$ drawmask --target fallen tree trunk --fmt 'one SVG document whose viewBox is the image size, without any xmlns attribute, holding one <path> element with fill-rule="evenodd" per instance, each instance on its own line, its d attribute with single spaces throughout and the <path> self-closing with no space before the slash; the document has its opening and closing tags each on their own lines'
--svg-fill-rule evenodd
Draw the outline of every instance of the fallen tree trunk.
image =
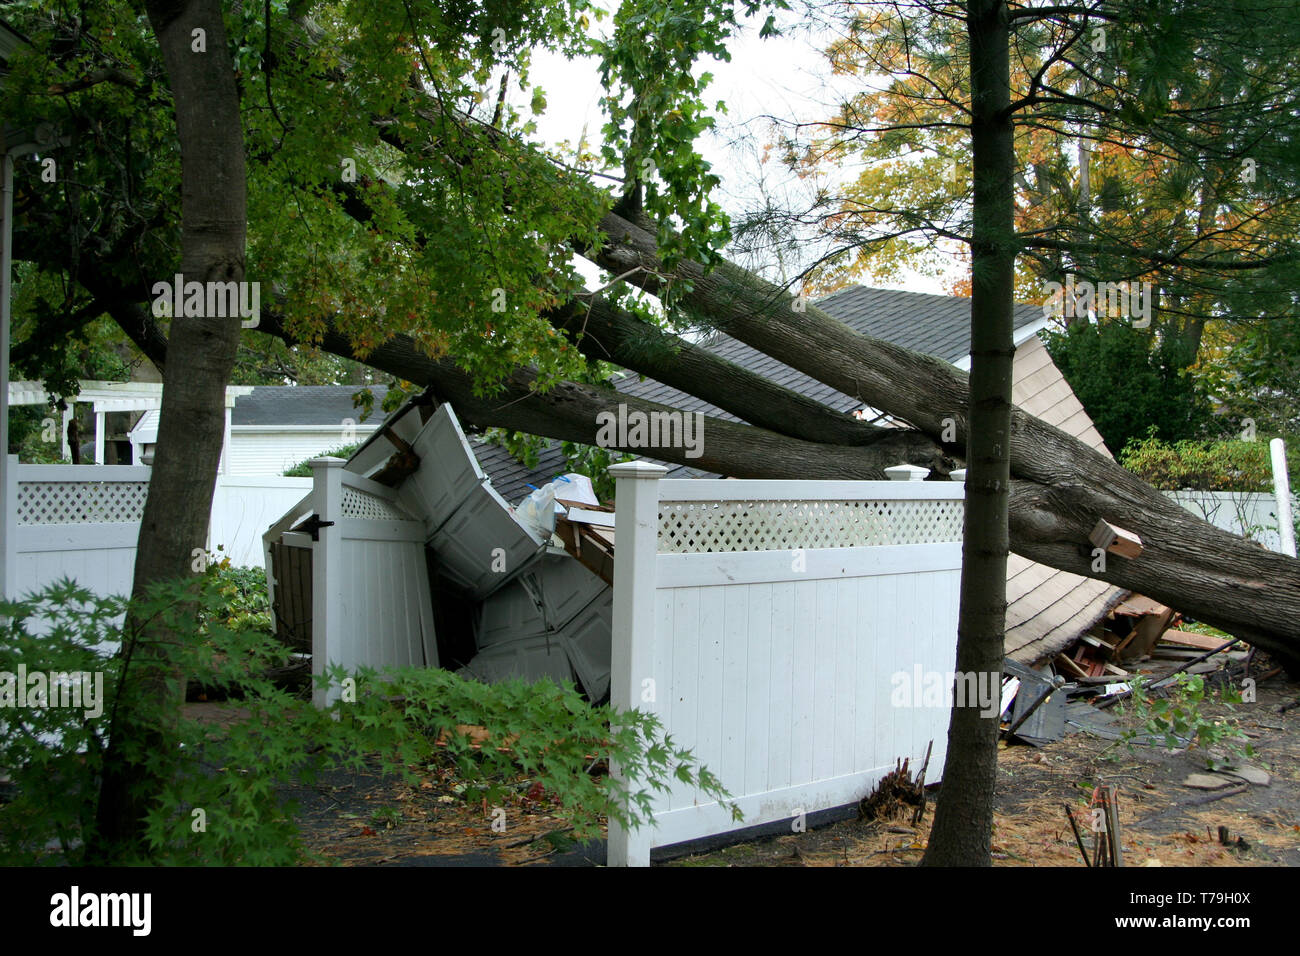
<svg viewBox="0 0 1300 956">
<path fill-rule="evenodd" d="M 1200 520 L 1095 450 L 1016 408 L 1012 414 L 1010 528 L 1012 549 L 1029 559 L 1142 592 L 1250 640 L 1284 658 L 1293 674 L 1300 671 L 1300 561 L 1266 551 Z M 685 284 L 681 305 L 707 317 L 716 328 L 818 380 L 917 427 L 937 443 L 950 423 L 956 428 L 955 451 L 965 447 L 968 412 L 966 376 L 943 361 L 858 334 L 811 304 L 797 310 L 789 293 L 725 260 L 707 275 L 699 264 L 688 261 L 666 271 L 658 254 L 653 223 L 631 222 L 612 212 L 603 217 L 600 230 L 609 238 L 598 248 L 578 249 L 595 263 L 655 294 L 668 282 Z M 1097 569 L 1087 533 L 1100 517 L 1141 534 L 1146 551 L 1134 560 L 1110 555 Z M 462 115 L 451 116 L 414 83 L 417 115 L 475 127 L 475 121 Z M 544 415 L 527 431 L 554 436 L 594 430 L 594 423 L 549 423 Z M 839 462 L 788 461 L 786 474 L 812 475 Z M 752 460 L 743 456 L 713 469 L 737 476 L 749 475 Z M 645 356 L 622 355 L 627 366 L 643 372 L 652 365 Z M 500 133 L 479 125 L 485 149 Z M 390 133 L 385 140 L 401 150 L 407 145 Z M 315 42 L 315 32 L 306 24 L 308 42 Z M 676 460 L 666 449 L 659 457 Z M 787 435 L 799 426 L 780 429 Z"/>
<path fill-rule="evenodd" d="M 681 411 L 669 406 L 623 395 L 614 390 L 572 382 L 562 382 L 543 393 L 532 390 L 536 375 L 527 370 L 517 370 L 505 381 L 497 394 L 487 397 L 476 394 L 474 378 L 450 360 L 429 358 L 408 336 L 397 335 L 369 352 L 363 361 L 372 367 L 431 388 L 437 399 L 451 403 L 462 422 L 479 428 L 498 427 L 591 445 L 597 444 L 600 414 L 614 411 L 622 403 L 631 412 L 669 414 Z M 903 430 L 877 429 L 884 434 L 867 447 L 811 442 L 752 426 L 704 415 L 699 457 L 692 457 L 691 449 L 678 445 L 649 447 L 612 444 L 615 449 L 739 477 L 768 478 L 788 477 L 795 466 L 803 477 L 825 479 L 852 477 L 873 480 L 885 479 L 884 470 L 933 445 L 919 433 Z M 325 351 L 356 360 L 349 338 L 334 330 L 327 330 L 316 344 Z M 264 312 L 258 330 L 295 344 L 275 314 Z"/>
<path fill-rule="evenodd" d="M 1275 653 L 1291 669 L 1298 664 L 1293 633 L 1272 628 L 1266 613 L 1253 614 L 1253 603 L 1294 599 L 1298 592 L 1259 574 L 1259 567 L 1290 569 L 1298 563 L 1205 523 L 1103 458 L 1124 479 L 1102 491 L 1063 471 L 1054 488 L 1028 481 L 1012 481 L 1010 509 L 1013 550 L 1029 558 L 1145 593 Z M 370 366 L 431 387 L 439 398 L 451 402 L 464 422 L 479 427 L 500 427 L 595 445 L 598 428 L 596 415 L 624 401 L 630 410 L 652 412 L 672 409 L 590 386 L 567 382 L 542 395 L 530 389 L 531 374 L 516 372 L 496 397 L 475 396 L 472 378 L 452 362 L 428 358 L 405 336 L 396 336 L 367 355 Z M 906 448 L 860 448 L 808 442 L 747 425 L 706 417 L 702 457 L 689 459 L 684 448 L 656 448 L 651 456 L 742 478 L 880 479 L 882 464 Z M 1184 528 L 1185 536 L 1148 534 L 1144 555 L 1132 560 L 1109 555 L 1104 573 L 1091 573 L 1093 557 L 1088 535 L 1096 521 L 1087 511 L 1071 513 L 1077 498 L 1108 513 L 1124 515 L 1130 529 L 1138 526 L 1136 511 L 1150 504 L 1161 507 L 1169 528 Z M 346 336 L 328 331 L 319 347 L 335 354 L 354 357 Z M 260 329 L 292 342 L 273 316 L 264 316 Z M 1205 547 L 1232 557 L 1217 565 L 1200 551 Z M 622 448 L 633 453 L 648 454 L 648 449 Z"/>
<path fill-rule="evenodd" d="M 932 455 L 949 421 L 957 433 L 948 453 L 964 448 L 967 417 L 967 377 L 945 362 L 860 335 L 810 303 L 798 312 L 786 292 L 726 261 L 707 275 L 697 263 L 685 262 L 672 274 L 664 271 L 653 233 L 611 212 L 601 222 L 609 241 L 585 254 L 605 268 L 655 293 L 665 277 L 691 282 L 682 302 L 735 338 L 836 389 L 916 426 L 925 436 L 903 431 L 898 438 L 853 449 L 857 428 L 843 429 L 843 417 L 822 406 L 780 413 L 780 393 L 752 391 L 735 377 L 716 378 L 707 361 L 675 379 L 678 387 L 727 410 L 741 408 L 780 426 L 779 431 L 709 419 L 703 458 L 686 460 L 681 449 L 655 449 L 655 457 L 742 477 L 878 478 L 888 465 Z M 1011 549 L 1047 565 L 1140 591 L 1278 654 L 1293 672 L 1300 672 L 1300 563 L 1208 525 L 1091 448 L 1017 409 L 1012 426 Z M 412 342 L 398 337 L 363 361 L 412 381 L 434 384 L 472 421 L 595 445 L 595 413 L 632 400 L 610 393 L 603 405 L 582 386 L 566 386 L 542 396 L 522 394 L 526 385 L 517 381 L 508 398 L 494 403 L 474 395 L 467 376 L 451 363 L 432 363 Z M 81 259 L 80 274 L 142 349 L 158 360 L 159 336 L 150 330 L 151 318 L 138 308 L 139 292 L 113 279 L 113 262 L 98 263 L 92 252 Z M 1146 549 L 1136 560 L 1108 555 L 1104 566 L 1095 571 L 1088 533 L 1100 517 L 1140 534 Z M 609 357 L 658 379 L 674 357 L 616 344 Z M 325 349 L 355 359 L 350 343 L 332 335 Z M 806 425 L 819 441 L 799 439 Z"/>
<path fill-rule="evenodd" d="M 1293 673 L 1300 673 L 1300 561 L 1272 552 L 1199 519 L 1099 452 L 1017 408 L 1013 410 L 1011 445 L 1011 548 L 1017 553 L 1053 567 L 1096 578 L 1148 595 L 1277 654 Z M 664 269 L 653 233 L 610 212 L 601 223 L 609 241 L 599 250 L 583 250 L 594 262 L 655 294 L 667 280 L 688 283 L 682 304 L 712 319 L 718 329 L 830 386 L 903 419 L 938 440 L 949 422 L 955 427 L 959 444 L 965 441 L 968 415 L 966 375 L 948 364 L 859 334 L 809 302 L 798 309 L 789 293 L 726 261 L 707 275 L 698 263 L 683 262 L 674 273 Z M 1097 570 L 1088 532 L 1102 518 L 1141 535 L 1145 552 L 1133 560 L 1109 554 Z"/>
<path fill-rule="evenodd" d="M 1031 560 L 1138 591 L 1276 653 L 1294 674 L 1300 671 L 1300 563 L 1203 522 L 1101 454 L 1018 409 L 1013 414 L 1010 522 L 1012 550 Z M 864 446 L 838 443 L 865 433 L 841 427 L 838 414 L 825 407 L 789 412 L 778 431 L 707 418 L 703 457 L 688 460 L 683 449 L 656 448 L 651 456 L 738 477 L 881 478 L 883 468 L 904 461 L 922 463 L 935 454 L 946 419 L 953 420 L 960 448 L 966 423 L 966 377 L 947 363 L 859 335 L 809 302 L 803 312 L 792 311 L 790 296 L 733 265 L 725 264 L 707 277 L 696 273 L 690 305 L 713 316 L 724 331 L 822 382 L 916 425 L 924 434 L 903 430 Z M 597 414 L 621 403 L 646 412 L 673 410 L 631 399 L 616 392 L 568 383 L 541 395 L 528 390 L 529 373 L 519 373 L 495 399 L 475 395 L 471 378 L 451 361 L 430 359 L 407 337 L 397 335 L 363 359 L 373 367 L 434 388 L 473 425 L 504 428 L 596 445 Z M 654 266 L 634 279 L 651 288 L 660 269 L 652 235 L 612 213 L 605 220 L 612 242 L 594 258 L 622 274 L 633 261 Z M 706 363 L 675 380 L 679 388 L 727 409 L 778 408 L 778 392 L 751 393 L 740 378 L 711 379 L 716 368 Z M 112 280 L 95 283 L 92 274 L 111 267 L 86 256 L 81 269 L 115 316 L 132 318 L 131 335 L 160 366 L 166 361 L 157 344 L 128 289 L 114 290 Z M 633 328 L 617 333 L 612 317 L 600 346 L 587 342 L 587 350 L 658 378 L 676 356 L 633 347 Z M 1099 517 L 1140 534 L 1146 551 L 1134 560 L 1108 554 L 1104 568 L 1095 572 L 1088 534 Z M 350 341 L 331 331 L 320 345 L 328 352 L 356 359 Z M 815 418 L 821 440 L 812 442 L 790 436 Z M 265 311 L 260 329 L 292 341 Z"/>
<path fill-rule="evenodd" d="M 642 321 L 597 296 L 584 303 L 581 299 L 549 317 L 553 325 L 565 332 L 585 355 L 630 369 L 703 400 L 751 424 L 808 441 L 867 447 L 892 435 L 896 438 L 899 430 L 873 426 L 831 408 L 803 394 L 777 384 L 702 347 Z M 929 467 L 940 467 L 943 456 L 938 444 L 915 433 L 916 451 L 911 463 Z"/>
</svg>

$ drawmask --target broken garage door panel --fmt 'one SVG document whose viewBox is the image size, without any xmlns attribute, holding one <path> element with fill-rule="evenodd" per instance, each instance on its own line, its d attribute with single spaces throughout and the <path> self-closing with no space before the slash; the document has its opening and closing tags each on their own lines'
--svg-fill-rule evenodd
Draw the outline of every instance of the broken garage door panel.
<svg viewBox="0 0 1300 956">
<path fill-rule="evenodd" d="M 473 599 L 483 599 L 528 566 L 547 545 L 541 535 L 519 521 L 503 498 L 494 490 L 475 457 L 450 406 L 442 404 L 424 426 L 412 445 L 421 462 L 419 469 L 402 483 L 398 498 L 425 522 L 429 543 L 439 558 L 441 572 Z"/>
<path fill-rule="evenodd" d="M 473 635 L 476 652 L 461 672 L 492 682 L 508 678 L 575 680 L 592 700 L 602 701 L 609 693 L 612 628 L 612 587 L 563 549 L 551 546 L 553 538 L 523 522 L 490 483 L 450 406 L 443 404 L 425 420 L 398 411 L 342 469 L 351 474 L 342 484 L 365 488 L 408 513 L 419 529 L 440 577 L 473 603 Z M 362 621 L 339 603 L 333 622 L 316 615 L 306 626 L 322 635 L 334 633 L 348 645 L 347 666 L 382 666 L 397 660 L 437 660 L 421 645 L 433 636 L 414 626 L 405 635 L 387 634 L 384 642 L 357 635 Z M 424 575 L 399 582 L 386 581 L 383 561 L 358 561 L 349 552 L 349 594 L 379 593 L 383 586 L 398 588 L 397 603 L 415 607 L 428 600 Z M 316 541 L 285 533 L 317 500 L 310 495 L 264 536 L 273 552 L 282 542 L 305 546 L 323 568 L 340 559 L 315 552 L 346 546 L 343 535 L 322 536 Z M 365 477 L 390 466 L 391 444 L 409 445 L 415 469 L 406 475 L 394 474 L 396 490 L 377 487 Z M 390 430 L 400 438 L 399 444 L 383 440 Z M 394 621 L 420 619 L 420 614 L 395 617 Z M 393 658 L 392 647 L 411 651 Z M 612 524 L 612 515 L 604 514 L 595 519 Z"/>
</svg>

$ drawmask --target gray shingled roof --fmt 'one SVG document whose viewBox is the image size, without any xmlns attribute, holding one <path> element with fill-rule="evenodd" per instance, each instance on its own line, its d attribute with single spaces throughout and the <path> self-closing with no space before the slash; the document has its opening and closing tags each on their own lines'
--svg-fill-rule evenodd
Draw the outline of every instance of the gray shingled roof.
<svg viewBox="0 0 1300 956">
<path fill-rule="evenodd" d="M 904 291 L 868 288 L 854 285 L 837 291 L 818 301 L 817 305 L 861 334 L 882 339 L 900 347 L 934 356 L 955 364 L 970 354 L 970 299 Z M 1013 321 L 1017 331 L 1043 319 L 1042 306 L 1016 305 Z"/>
<path fill-rule="evenodd" d="M 475 457 L 490 479 L 493 487 L 509 504 L 514 505 L 529 494 L 532 488 L 539 488 L 554 477 L 567 471 L 559 442 L 550 443 L 539 454 L 538 464 L 530 469 L 503 447 L 489 442 L 478 436 L 467 436 Z"/>
<path fill-rule="evenodd" d="M 237 397 L 231 418 L 232 426 L 249 425 L 339 425 L 347 418 L 361 423 L 361 410 L 353 405 L 352 397 L 362 386 L 258 386 L 249 394 Z M 366 425 L 379 425 L 384 419 L 381 405 L 388 386 L 377 385 L 368 387 L 374 397 L 374 407 L 365 421 Z"/>
<path fill-rule="evenodd" d="M 899 346 L 956 363 L 968 356 L 970 341 L 970 299 L 850 285 L 815 302 L 819 307 L 861 334 L 879 338 Z M 863 400 L 844 394 L 728 336 L 718 333 L 697 346 L 846 414 L 864 406 Z M 741 420 L 702 400 L 651 379 L 642 380 L 633 372 L 614 383 L 622 394 L 732 421 Z M 1015 329 L 1022 330 L 1042 319 L 1042 306 L 1017 305 L 1014 318 Z"/>
<path fill-rule="evenodd" d="M 468 437 L 476 459 L 491 480 L 493 488 L 511 505 L 516 505 L 535 488 L 539 488 L 568 470 L 559 442 L 549 442 L 539 456 L 538 464 L 531 469 L 511 455 L 505 448 L 473 435 Z M 666 477 L 674 479 L 700 477 L 716 478 L 718 475 L 667 462 L 654 462 L 670 468 Z"/>
</svg>

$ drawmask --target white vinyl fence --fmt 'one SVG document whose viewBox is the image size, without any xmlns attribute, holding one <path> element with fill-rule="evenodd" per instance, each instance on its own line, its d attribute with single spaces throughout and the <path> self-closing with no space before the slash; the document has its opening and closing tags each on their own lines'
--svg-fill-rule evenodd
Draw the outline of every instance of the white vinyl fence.
<svg viewBox="0 0 1300 956">
<path fill-rule="evenodd" d="M 10 456 L 9 486 L 3 496 L 3 518 L 11 524 L 5 539 L 10 552 L 5 563 L 10 580 L 6 584 L 6 594 L 18 598 L 67 577 L 100 596 L 130 594 L 137 538 L 148 488 L 150 468 L 131 466 L 18 465 L 16 456 Z"/>
<path fill-rule="evenodd" d="M 279 588 L 292 586 L 309 592 L 313 677 L 336 664 L 351 672 L 363 664 L 379 670 L 390 667 L 438 666 L 430 587 L 424 549 L 425 525 L 404 508 L 395 490 L 344 469 L 345 460 L 329 457 L 312 460 L 313 490 L 264 534 L 273 605 Z M 278 580 L 270 555 L 273 547 L 299 550 L 307 568 L 305 584 Z M 317 685 L 312 699 L 323 707 L 339 697 L 343 689 L 336 684 L 327 690 Z M 315 532 L 289 530 L 314 514 L 317 519 Z"/>
<path fill-rule="evenodd" d="M 262 476 L 252 477 L 221 475 L 215 489 L 207 550 L 227 556 L 233 565 L 241 567 L 264 567 L 264 554 L 262 536 L 267 527 L 311 490 L 313 479 L 306 477 Z"/>
<path fill-rule="evenodd" d="M 950 702 L 901 706 L 894 694 L 901 674 L 909 684 L 934 673 L 950 675 L 955 663 L 964 490 L 961 482 L 899 482 L 659 480 L 666 469 L 640 461 L 613 466 L 617 498 L 611 703 L 618 709 L 639 708 L 656 714 L 677 745 L 688 747 L 717 776 L 745 815 L 739 825 L 712 799 L 678 782 L 667 795 L 654 795 L 654 826 L 629 833 L 612 821 L 608 829 L 610 865 L 648 865 L 650 849 L 843 805 L 859 799 L 903 757 L 916 769 L 933 741 L 927 780 L 937 780 L 944 765 Z"/>
<path fill-rule="evenodd" d="M 67 576 L 100 596 L 130 594 L 136 547 L 151 471 L 148 466 L 22 465 L 11 455 L 7 489 L 0 489 L 0 513 L 8 526 L 5 594 L 21 597 Z M 229 556 L 234 565 L 262 566 L 263 558 L 261 535 L 267 525 L 311 489 L 311 478 L 239 478 L 220 476 L 216 485 L 207 549 Z"/>
<path fill-rule="evenodd" d="M 1273 551 L 1283 553 L 1278 517 L 1278 499 L 1267 493 L 1204 491 L 1186 489 L 1165 493 L 1189 511 L 1217 527 L 1254 540 Z"/>
</svg>

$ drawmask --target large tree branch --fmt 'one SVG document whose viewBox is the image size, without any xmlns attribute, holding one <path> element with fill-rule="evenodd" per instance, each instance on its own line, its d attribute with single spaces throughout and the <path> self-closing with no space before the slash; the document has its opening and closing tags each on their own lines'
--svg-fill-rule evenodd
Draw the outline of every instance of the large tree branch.
<svg viewBox="0 0 1300 956">
<path fill-rule="evenodd" d="M 1198 519 L 1110 459 L 1019 408 L 1013 409 L 1011 460 L 1013 477 L 1028 484 L 1012 500 L 1012 548 L 1023 556 L 1144 593 L 1275 651 L 1300 669 L 1295 623 L 1300 617 L 1300 561 L 1271 552 Z M 720 330 L 824 383 L 911 422 L 937 440 L 950 422 L 963 442 L 966 434 L 968 389 L 966 376 L 946 363 L 859 334 L 810 303 L 798 311 L 789 293 L 726 261 L 707 275 L 698 263 L 683 262 L 674 274 L 663 268 L 653 233 L 610 213 L 603 218 L 606 245 L 585 254 L 616 275 L 638 267 L 631 281 L 656 294 L 669 282 L 686 282 L 682 305 L 708 316 Z M 1140 534 L 1146 547 L 1141 558 L 1110 557 L 1103 572 L 1093 572 L 1088 532 L 1101 517 Z"/>
<path fill-rule="evenodd" d="M 517 370 L 490 396 L 480 394 L 474 377 L 449 359 L 428 357 L 409 336 L 395 335 L 362 357 L 356 355 L 348 337 L 329 328 L 315 345 L 327 352 L 358 361 L 401 378 L 430 387 L 439 399 L 453 404 L 461 421 L 480 428 L 499 427 L 590 445 L 597 444 L 601 413 L 615 412 L 620 404 L 643 415 L 682 413 L 672 407 L 623 395 L 615 390 L 566 381 L 544 392 L 535 391 L 536 374 L 528 369 Z M 684 465 L 745 477 L 768 478 L 790 475 L 790 461 L 799 461 L 803 477 L 824 478 L 852 476 L 867 479 L 885 479 L 883 469 L 899 462 L 914 448 L 915 434 L 900 429 L 866 447 L 821 444 L 703 415 L 698 450 L 678 444 L 650 447 L 614 445 L 610 447 Z M 257 330 L 297 345 L 275 310 L 264 310 Z"/>
</svg>

